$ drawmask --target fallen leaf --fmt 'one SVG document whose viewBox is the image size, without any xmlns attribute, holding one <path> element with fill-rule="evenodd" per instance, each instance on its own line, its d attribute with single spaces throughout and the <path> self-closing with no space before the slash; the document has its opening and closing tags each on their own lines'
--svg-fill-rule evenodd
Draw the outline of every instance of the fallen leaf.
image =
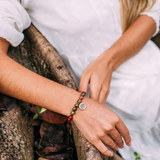
<svg viewBox="0 0 160 160">
<path fill-rule="evenodd" d="M 16 103 L 16 99 L 9 96 L 5 95 L 1 93 L 0 94 L 0 110 L 10 111 L 14 106 Z"/>
<path fill-rule="evenodd" d="M 60 144 L 64 142 L 65 141 L 66 133 L 66 129 L 64 124 L 60 124 L 56 125 L 58 124 L 54 124 L 50 126 L 46 131 L 43 137 L 43 140 L 46 140 L 53 143 L 54 144 Z"/>
<path fill-rule="evenodd" d="M 68 145 L 60 145 L 56 144 L 55 147 L 45 147 L 45 148 L 38 151 L 39 155 L 44 156 L 49 155 L 51 153 L 59 152 L 61 150 L 68 147 L 66 146 Z"/>
<path fill-rule="evenodd" d="M 61 153 L 63 154 L 59 154 L 50 156 L 46 156 L 47 159 L 50 160 L 72 160 L 72 159 L 68 153 Z"/>
<path fill-rule="evenodd" d="M 37 150 L 39 150 L 43 149 L 42 145 L 38 143 L 40 143 L 40 141 L 35 141 L 34 145 Z"/>
<path fill-rule="evenodd" d="M 46 141 L 46 139 L 42 139 L 41 144 L 43 147 L 54 147 L 55 145 L 51 140 L 50 142 L 49 137 Z"/>
<path fill-rule="evenodd" d="M 56 113 L 52 111 L 47 110 L 47 111 L 44 112 L 38 115 L 38 117 L 40 119 L 45 121 L 49 123 L 56 124 L 60 124 L 66 122 L 66 116 L 64 116 L 60 114 Z M 37 107 L 33 105 L 32 106 L 30 109 L 32 113 L 33 112 L 35 115 L 37 113 L 38 114 Z M 37 115 L 35 116 L 36 118 L 37 116 Z"/>
<path fill-rule="evenodd" d="M 41 124 L 41 120 L 39 119 L 35 119 L 35 120 L 32 118 L 30 118 L 30 124 L 28 125 L 32 126 L 36 127 L 34 126 L 39 126 Z"/>
<path fill-rule="evenodd" d="M 48 123 L 44 121 L 41 123 L 40 129 L 40 133 L 41 139 L 43 137 L 46 131 L 52 124 Z"/>
<path fill-rule="evenodd" d="M 49 160 L 63 160 L 61 159 L 66 160 L 72 160 L 73 150 L 72 148 L 67 148 L 65 149 L 60 152 L 50 155 L 45 156 L 41 155 L 37 152 L 36 152 L 38 156 L 45 158 L 47 158 Z"/>
</svg>

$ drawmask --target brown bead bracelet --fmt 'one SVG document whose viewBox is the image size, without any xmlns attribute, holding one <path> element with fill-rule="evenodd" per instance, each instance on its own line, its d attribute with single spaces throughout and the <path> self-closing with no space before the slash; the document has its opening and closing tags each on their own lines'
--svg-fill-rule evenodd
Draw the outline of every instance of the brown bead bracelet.
<svg viewBox="0 0 160 160">
<path fill-rule="evenodd" d="M 70 122 L 72 121 L 73 117 L 73 116 L 75 113 L 78 107 L 79 108 L 82 110 L 85 110 L 86 108 L 86 104 L 84 103 L 82 103 L 82 101 L 84 98 L 86 94 L 86 92 L 84 91 L 82 92 L 81 93 L 79 99 L 78 98 L 77 102 L 74 107 L 73 107 L 69 117 L 68 117 L 67 121 Z"/>
</svg>

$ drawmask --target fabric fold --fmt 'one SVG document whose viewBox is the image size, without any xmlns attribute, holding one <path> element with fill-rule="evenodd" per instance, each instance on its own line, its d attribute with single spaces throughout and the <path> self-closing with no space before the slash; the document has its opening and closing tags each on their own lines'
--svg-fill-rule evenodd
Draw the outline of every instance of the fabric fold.
<svg viewBox="0 0 160 160">
<path fill-rule="evenodd" d="M 0 0 L 0 36 L 8 41 L 9 41 L 12 46 L 17 46 L 20 44 L 24 37 L 23 33 L 22 33 L 24 29 L 28 28 L 30 26 L 31 22 L 31 20 L 28 14 L 24 8 L 22 6 L 17 0 Z"/>
</svg>

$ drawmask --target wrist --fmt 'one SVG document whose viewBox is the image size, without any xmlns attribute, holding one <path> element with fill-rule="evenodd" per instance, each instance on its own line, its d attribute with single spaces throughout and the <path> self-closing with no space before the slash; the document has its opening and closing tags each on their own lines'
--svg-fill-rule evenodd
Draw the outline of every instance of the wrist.
<svg viewBox="0 0 160 160">
<path fill-rule="evenodd" d="M 84 103 L 86 104 L 86 109 L 84 110 L 82 110 L 78 108 L 74 116 L 73 115 L 73 120 L 75 123 L 78 119 L 78 122 L 82 117 L 84 117 L 82 118 L 87 117 L 85 116 L 89 114 L 90 106 L 92 106 L 90 103 L 90 101 L 92 101 L 90 98 L 86 97 L 84 97 L 83 102 Z"/>
<path fill-rule="evenodd" d="M 115 61 L 110 52 L 108 50 L 104 52 L 96 59 L 99 61 L 99 62 L 103 67 L 104 68 L 111 71 L 111 74 L 115 69 L 115 64 L 116 66 Z"/>
<path fill-rule="evenodd" d="M 61 108 L 63 107 L 58 107 L 58 111 L 57 112 L 68 117 L 70 116 L 71 112 L 77 101 L 79 97 L 80 93 L 77 91 L 71 89 L 67 87 L 65 87 L 69 92 L 66 91 L 66 95 L 63 96 L 67 98 L 63 101 L 62 100 L 61 98 L 60 102 L 61 100 L 60 106 L 64 106 L 64 109 Z"/>
<path fill-rule="evenodd" d="M 99 57 L 101 60 L 102 65 L 106 67 L 106 68 L 111 70 L 111 72 L 115 71 L 120 65 L 122 63 L 121 60 L 120 60 L 118 55 L 116 51 L 113 51 L 111 48 L 102 53 L 100 57 Z"/>
<path fill-rule="evenodd" d="M 82 102 L 86 94 L 85 90 L 84 92 L 83 90 L 80 94 L 80 95 L 73 108 L 72 107 L 72 112 L 71 110 L 70 115 L 67 120 L 69 121 L 67 122 L 71 122 L 73 118 L 73 117 L 75 114 L 77 110 L 77 109 L 84 110 L 86 109 L 86 104 Z"/>
</svg>

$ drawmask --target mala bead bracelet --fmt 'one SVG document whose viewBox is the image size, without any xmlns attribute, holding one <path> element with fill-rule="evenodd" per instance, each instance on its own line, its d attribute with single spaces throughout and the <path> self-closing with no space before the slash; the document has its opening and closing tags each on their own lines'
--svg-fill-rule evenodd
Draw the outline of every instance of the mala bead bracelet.
<svg viewBox="0 0 160 160">
<path fill-rule="evenodd" d="M 78 98 L 77 102 L 74 107 L 73 107 L 69 117 L 68 117 L 67 121 L 70 122 L 72 121 L 73 117 L 73 116 L 75 113 L 77 109 L 78 108 L 82 110 L 85 110 L 86 108 L 86 104 L 84 103 L 82 103 L 82 101 L 84 98 L 86 94 L 86 92 L 84 91 L 82 92 L 81 93 L 79 99 Z"/>
</svg>

